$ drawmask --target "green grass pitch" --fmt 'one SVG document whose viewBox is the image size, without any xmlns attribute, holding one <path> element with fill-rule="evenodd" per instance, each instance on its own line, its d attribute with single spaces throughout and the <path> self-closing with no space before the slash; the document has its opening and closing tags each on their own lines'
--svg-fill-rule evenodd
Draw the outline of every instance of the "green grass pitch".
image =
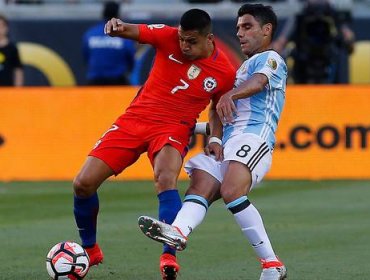
<svg viewBox="0 0 370 280">
<path fill-rule="evenodd" d="M 285 263 L 288 269 L 288 279 L 305 280 L 331 280 L 348 279 L 365 280 L 370 278 L 370 181 L 266 181 L 249 195 L 250 199 L 260 211 L 276 252 Z M 37 280 L 48 279 L 45 264 L 46 253 L 55 243 L 65 240 L 79 240 L 73 217 L 73 207 L 72 188 L 69 182 L 15 182 L 13 183 L 0 183 L 0 280 L 23 279 Z M 100 189 L 100 206 L 98 240 L 105 254 L 104 264 L 92 268 L 85 279 L 143 279 L 147 280 L 160 279 L 158 268 L 158 257 L 161 251 L 161 245 L 145 237 L 137 227 L 137 218 L 141 215 L 157 216 L 157 200 L 152 182 L 115 182 L 106 182 Z M 259 279 L 260 268 L 252 249 L 244 238 L 230 213 L 225 210 L 224 204 L 218 201 L 210 209 L 204 223 L 196 229 L 190 237 L 187 250 L 177 254 L 182 268 L 178 280 L 234 280 Z M 180 182 L 179 187 L 182 195 L 186 187 L 186 182 Z"/>
</svg>

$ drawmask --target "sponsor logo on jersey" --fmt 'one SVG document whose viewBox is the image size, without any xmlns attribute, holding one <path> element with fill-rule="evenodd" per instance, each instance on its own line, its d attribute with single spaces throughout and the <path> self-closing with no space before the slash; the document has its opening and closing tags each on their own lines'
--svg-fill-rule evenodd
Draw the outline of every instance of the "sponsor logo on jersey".
<svg viewBox="0 0 370 280">
<path fill-rule="evenodd" d="M 170 136 L 167 138 L 171 141 L 179 144 L 181 145 L 183 144 L 179 141 L 175 139 Z"/>
<path fill-rule="evenodd" d="M 199 75 L 201 71 L 201 69 L 195 65 L 193 63 L 188 70 L 187 73 L 188 78 L 191 80 L 196 79 Z"/>
<path fill-rule="evenodd" d="M 180 61 L 175 58 L 173 54 L 170 54 L 168 57 L 169 59 L 177 63 L 182 64 L 184 63 Z"/>
<path fill-rule="evenodd" d="M 208 77 L 204 79 L 203 83 L 203 87 L 205 91 L 210 92 L 217 87 L 217 81 L 212 77 Z"/>
<path fill-rule="evenodd" d="M 277 63 L 275 59 L 271 58 L 269 59 L 268 60 L 268 65 L 274 70 L 278 69 L 277 68 Z"/>
</svg>

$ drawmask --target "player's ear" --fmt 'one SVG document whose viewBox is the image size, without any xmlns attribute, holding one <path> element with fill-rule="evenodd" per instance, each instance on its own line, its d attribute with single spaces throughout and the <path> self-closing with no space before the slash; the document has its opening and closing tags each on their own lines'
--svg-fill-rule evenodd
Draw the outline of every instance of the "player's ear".
<svg viewBox="0 0 370 280">
<path fill-rule="evenodd" d="M 214 40 L 214 34 L 212 33 L 208 33 L 207 35 L 207 39 L 209 42 L 213 42 Z"/>
<path fill-rule="evenodd" d="M 262 28 L 264 36 L 271 36 L 272 34 L 272 24 L 270 23 L 268 23 L 264 25 L 263 26 Z"/>
</svg>

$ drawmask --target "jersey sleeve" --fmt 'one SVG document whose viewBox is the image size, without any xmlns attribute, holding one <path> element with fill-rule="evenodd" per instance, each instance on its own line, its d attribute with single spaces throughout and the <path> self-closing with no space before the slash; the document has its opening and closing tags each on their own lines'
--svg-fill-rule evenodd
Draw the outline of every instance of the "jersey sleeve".
<svg viewBox="0 0 370 280">
<path fill-rule="evenodd" d="M 172 34 L 174 30 L 174 28 L 166 25 L 164 24 L 152 24 L 148 25 L 144 24 L 139 24 L 139 42 L 145 44 L 150 44 L 157 48 L 161 46 L 166 44 L 167 40 Z"/>
<path fill-rule="evenodd" d="M 267 77 L 269 81 L 270 87 L 275 88 L 284 88 L 287 78 L 287 67 L 284 61 L 275 51 L 269 51 L 264 54 L 258 57 L 255 62 L 254 69 L 254 73 L 259 73 L 263 74 Z"/>
</svg>

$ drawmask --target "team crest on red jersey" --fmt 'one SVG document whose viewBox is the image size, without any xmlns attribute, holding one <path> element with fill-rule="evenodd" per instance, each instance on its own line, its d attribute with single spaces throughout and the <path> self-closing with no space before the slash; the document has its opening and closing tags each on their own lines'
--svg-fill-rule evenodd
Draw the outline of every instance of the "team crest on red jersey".
<svg viewBox="0 0 370 280">
<path fill-rule="evenodd" d="M 203 86 L 205 91 L 210 92 L 217 87 L 217 81 L 212 77 L 207 77 L 203 82 Z"/>
<path fill-rule="evenodd" d="M 201 72 L 201 68 L 197 67 L 196 65 L 192 64 L 188 70 L 187 73 L 188 78 L 191 80 L 196 79 L 200 73 Z"/>
</svg>

